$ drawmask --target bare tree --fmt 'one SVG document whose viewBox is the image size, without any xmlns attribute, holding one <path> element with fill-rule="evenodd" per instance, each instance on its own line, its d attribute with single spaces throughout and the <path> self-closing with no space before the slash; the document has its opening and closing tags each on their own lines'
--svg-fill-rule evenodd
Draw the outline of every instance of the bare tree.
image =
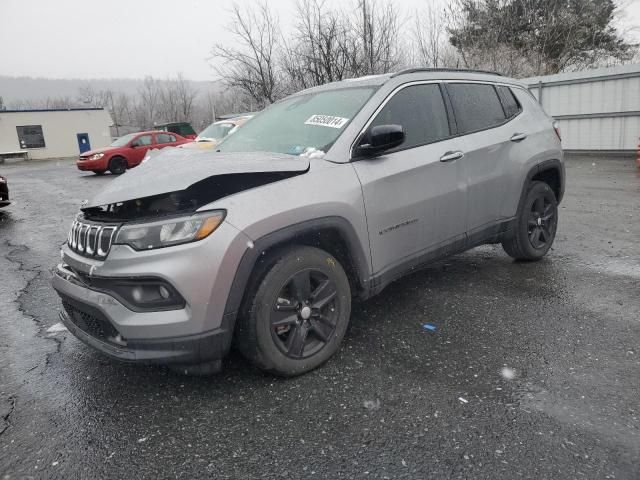
<svg viewBox="0 0 640 480">
<path fill-rule="evenodd" d="M 195 99 L 198 97 L 198 90 L 193 87 L 192 83 L 185 79 L 182 73 L 178 73 L 174 81 L 177 94 L 179 116 L 179 120 L 184 121 L 190 121 L 191 119 Z"/>
<path fill-rule="evenodd" d="M 410 31 L 410 48 L 411 56 L 406 60 L 411 64 L 434 68 L 443 67 L 458 67 L 460 61 L 454 47 L 449 43 L 447 33 L 448 21 L 450 17 L 447 13 L 447 7 L 440 5 L 435 0 L 431 0 L 420 10 L 415 11 L 412 27 Z"/>
<path fill-rule="evenodd" d="M 232 47 L 219 44 L 215 45 L 212 50 L 212 57 L 221 62 L 220 66 L 216 67 L 217 71 L 229 87 L 240 89 L 255 100 L 258 105 L 263 106 L 276 100 L 283 94 L 280 72 L 277 63 L 277 57 L 276 53 L 281 43 L 280 29 L 278 19 L 271 11 L 266 2 L 256 3 L 256 9 L 242 8 L 237 4 L 233 3 L 232 10 L 233 20 L 228 29 L 233 36 L 238 47 Z"/>
<path fill-rule="evenodd" d="M 87 106 L 99 108 L 108 107 L 110 98 L 114 93 L 110 90 L 96 90 L 88 80 L 87 82 L 78 88 L 77 100 L 81 104 Z"/>
<path fill-rule="evenodd" d="M 399 49 L 400 21 L 395 4 L 390 1 L 383 6 L 376 0 L 359 0 L 352 18 L 352 25 L 359 39 L 361 50 L 356 60 L 356 64 L 352 67 L 355 73 L 362 75 L 385 73 L 393 70 L 402 64 L 402 55 Z"/>
<path fill-rule="evenodd" d="M 138 90 L 138 100 L 135 106 L 134 111 L 135 121 L 137 125 L 143 128 L 151 128 L 156 120 L 160 109 L 161 93 L 161 87 L 158 81 L 150 76 L 146 76 Z"/>
<path fill-rule="evenodd" d="M 351 75 L 351 67 L 357 54 L 356 42 L 346 16 L 338 10 L 328 8 L 325 0 L 299 0 L 296 5 L 297 20 L 291 40 L 285 49 L 284 55 L 281 59 L 284 70 L 289 78 L 290 87 L 294 90 L 341 80 Z"/>
</svg>

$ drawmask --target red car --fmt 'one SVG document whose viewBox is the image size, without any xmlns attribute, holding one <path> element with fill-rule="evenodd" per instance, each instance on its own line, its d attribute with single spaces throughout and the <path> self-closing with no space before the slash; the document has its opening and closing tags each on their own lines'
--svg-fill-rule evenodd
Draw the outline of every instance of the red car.
<svg viewBox="0 0 640 480">
<path fill-rule="evenodd" d="M 141 163 L 149 149 L 158 149 L 170 146 L 175 146 L 190 142 L 190 140 L 173 133 L 158 131 L 147 131 L 130 134 L 119 138 L 108 147 L 92 150 L 82 153 L 77 161 L 78 169 L 84 171 L 92 171 L 97 174 L 102 174 L 108 170 L 113 174 L 123 174 L 127 168 L 132 168 Z"/>
</svg>

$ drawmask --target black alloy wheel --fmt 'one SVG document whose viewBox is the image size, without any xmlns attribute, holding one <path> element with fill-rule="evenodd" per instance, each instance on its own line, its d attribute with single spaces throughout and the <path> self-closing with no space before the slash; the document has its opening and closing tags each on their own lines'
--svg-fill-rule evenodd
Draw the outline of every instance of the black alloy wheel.
<svg viewBox="0 0 640 480">
<path fill-rule="evenodd" d="M 337 352 L 348 327 L 351 310 L 351 285 L 346 273 L 339 261 L 330 253 L 311 246 L 293 245 L 271 251 L 262 257 L 256 266 L 234 330 L 234 343 L 246 358 L 262 370 L 278 375 L 289 377 L 302 374 L 320 366 Z"/>
<path fill-rule="evenodd" d="M 331 339 L 335 333 L 338 316 L 338 312 L 336 304 L 337 290 L 335 284 L 322 271 L 308 269 L 297 273 L 286 281 L 274 302 L 271 314 L 271 332 L 273 339 L 277 346 L 286 356 L 296 359 L 303 359 L 312 356 L 320 351 Z"/>
<path fill-rule="evenodd" d="M 548 197 L 542 194 L 535 199 L 531 207 L 528 220 L 528 238 L 534 248 L 539 249 L 543 249 L 549 241 L 552 241 L 555 233 L 556 223 L 556 207 Z"/>
<path fill-rule="evenodd" d="M 545 256 L 550 249 L 554 241 L 558 223 L 558 205 L 554 191 L 546 182 L 534 181 L 529 185 L 525 196 L 520 206 L 511 232 L 502 242 L 503 247 L 508 255 L 518 260 L 535 261 Z"/>
</svg>

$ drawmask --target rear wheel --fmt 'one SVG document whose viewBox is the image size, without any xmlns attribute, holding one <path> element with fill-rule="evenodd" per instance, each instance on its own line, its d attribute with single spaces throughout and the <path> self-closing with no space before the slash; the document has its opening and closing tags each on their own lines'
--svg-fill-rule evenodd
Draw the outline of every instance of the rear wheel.
<svg viewBox="0 0 640 480">
<path fill-rule="evenodd" d="M 113 157 L 109 163 L 109 171 L 115 175 L 119 175 L 125 172 L 127 168 L 127 164 L 126 160 L 122 157 Z"/>
<path fill-rule="evenodd" d="M 515 230 L 512 237 L 502 243 L 504 249 L 509 256 L 521 260 L 537 260 L 543 257 L 551 247 L 555 238 L 557 228 L 558 216 L 557 202 L 555 194 L 548 184 L 541 182 L 532 182 L 528 190 L 516 220 Z"/>
<path fill-rule="evenodd" d="M 242 354 L 261 369 L 283 376 L 295 376 L 314 369 L 329 359 L 338 349 L 346 331 L 350 317 L 351 301 L 350 285 L 344 269 L 333 256 L 319 249 L 311 247 L 296 247 L 280 252 L 254 290 L 255 292 L 248 300 L 239 319 L 236 332 L 236 342 Z"/>
</svg>

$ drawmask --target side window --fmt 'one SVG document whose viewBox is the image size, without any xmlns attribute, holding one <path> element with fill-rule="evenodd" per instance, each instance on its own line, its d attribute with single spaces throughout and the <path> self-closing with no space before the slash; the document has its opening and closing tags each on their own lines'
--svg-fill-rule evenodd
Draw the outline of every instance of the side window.
<svg viewBox="0 0 640 480">
<path fill-rule="evenodd" d="M 521 106 L 519 104 L 512 91 L 509 87 L 503 86 L 496 86 L 497 92 L 502 104 L 505 113 L 507 118 L 511 118 L 516 116 L 521 110 Z"/>
<path fill-rule="evenodd" d="M 458 126 L 460 133 L 468 133 L 490 128 L 500 124 L 504 122 L 506 118 L 502 106 L 495 89 L 492 85 L 480 84 L 451 83 L 446 86 L 453 106 Z"/>
<path fill-rule="evenodd" d="M 404 149 L 426 144 L 447 138 L 450 134 L 446 110 L 439 86 L 435 84 L 409 86 L 398 92 L 391 98 L 373 121 L 371 127 L 380 125 L 395 124 L 403 126 L 406 136 L 405 142 L 399 148 Z"/>
<path fill-rule="evenodd" d="M 156 137 L 156 142 L 159 144 L 175 142 L 176 141 L 174 136 L 169 134 L 157 134 Z"/>
<path fill-rule="evenodd" d="M 135 140 L 134 143 L 139 146 L 148 146 L 152 144 L 152 136 L 150 135 L 142 135 Z"/>
</svg>

